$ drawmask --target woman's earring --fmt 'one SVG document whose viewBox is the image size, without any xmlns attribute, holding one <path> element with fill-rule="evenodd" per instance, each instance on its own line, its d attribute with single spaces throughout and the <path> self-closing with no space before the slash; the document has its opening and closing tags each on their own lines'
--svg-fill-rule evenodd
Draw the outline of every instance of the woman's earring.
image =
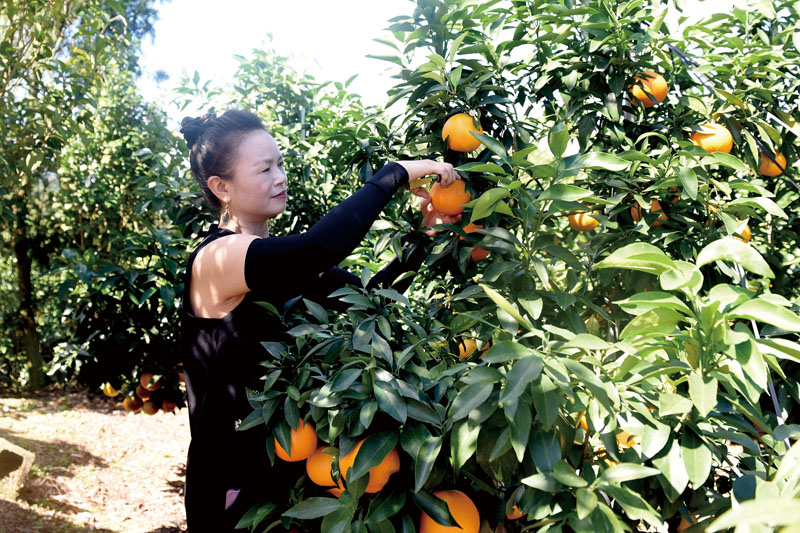
<svg viewBox="0 0 800 533">
<path fill-rule="evenodd" d="M 222 225 L 226 225 L 228 223 L 229 219 L 229 213 L 228 204 L 225 204 L 225 210 L 222 216 Z"/>
</svg>

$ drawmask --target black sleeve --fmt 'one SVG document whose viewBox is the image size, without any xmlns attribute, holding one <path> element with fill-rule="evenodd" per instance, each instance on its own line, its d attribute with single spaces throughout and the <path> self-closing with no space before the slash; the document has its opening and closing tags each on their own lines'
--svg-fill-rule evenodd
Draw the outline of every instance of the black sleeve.
<svg viewBox="0 0 800 533">
<path fill-rule="evenodd" d="M 280 289 L 285 290 L 313 275 L 328 271 L 348 256 L 361 241 L 398 188 L 408 183 L 408 175 L 404 167 L 396 163 L 390 163 L 382 168 L 360 189 L 333 209 L 306 232 L 300 234 L 256 239 L 250 244 L 246 254 L 244 269 L 245 281 L 249 289 L 255 292 L 268 293 L 278 285 Z"/>
<path fill-rule="evenodd" d="M 424 260 L 426 255 L 424 247 L 420 244 L 403 246 L 402 256 L 394 259 L 371 278 L 367 285 L 368 290 L 375 288 L 391 288 L 402 293 L 409 287 L 413 277 L 410 276 L 395 284 L 395 280 L 406 272 L 418 270 Z M 303 296 L 321 304 L 327 308 L 341 311 L 346 310 L 349 305 L 342 302 L 335 298 L 327 298 L 334 291 L 347 285 L 362 286 L 361 278 L 343 268 L 333 267 L 320 276 L 318 281 L 311 290 L 307 291 Z"/>
</svg>

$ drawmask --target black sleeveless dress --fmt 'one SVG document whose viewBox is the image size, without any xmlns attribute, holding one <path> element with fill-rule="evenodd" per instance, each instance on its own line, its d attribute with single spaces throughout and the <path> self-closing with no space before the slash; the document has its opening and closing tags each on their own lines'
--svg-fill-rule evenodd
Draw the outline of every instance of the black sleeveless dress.
<svg viewBox="0 0 800 533">
<path fill-rule="evenodd" d="M 289 463 L 278 460 L 271 468 L 266 453 L 266 427 L 259 426 L 243 431 L 236 431 L 237 424 L 253 411 L 246 398 L 246 388 L 260 391 L 263 387 L 261 361 L 268 357 L 261 341 L 287 341 L 279 319 L 255 302 L 267 301 L 279 309 L 287 300 L 300 295 L 330 306 L 342 305 L 326 299 L 327 295 L 346 284 L 362 285 L 359 277 L 336 267 L 360 242 L 396 190 L 408 182 L 408 175 L 402 165 L 391 163 L 379 171 L 362 188 L 336 207 L 304 234 L 256 239 L 249 247 L 245 262 L 245 280 L 251 291 L 232 312 L 221 318 L 203 318 L 194 315 L 188 298 L 193 264 L 198 252 L 209 243 L 233 233 L 212 225 L 206 237 L 190 256 L 186 266 L 181 331 L 191 435 L 187 461 L 185 499 L 188 530 L 193 533 L 230 531 L 246 510 L 257 502 L 284 500 L 292 483 L 285 483 L 287 479 L 295 480 L 304 473 L 304 462 Z M 391 284 L 401 273 L 418 268 L 425 255 L 419 245 L 410 255 L 393 261 L 371 279 L 368 287 Z M 225 511 L 225 495 L 228 489 L 242 489 L 235 503 Z M 406 279 L 396 289 L 404 291 L 410 281 Z"/>
</svg>

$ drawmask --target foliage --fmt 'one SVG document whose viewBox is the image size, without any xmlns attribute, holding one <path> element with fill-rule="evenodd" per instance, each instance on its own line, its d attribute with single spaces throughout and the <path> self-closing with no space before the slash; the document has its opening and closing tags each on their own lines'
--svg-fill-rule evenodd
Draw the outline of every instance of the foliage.
<svg viewBox="0 0 800 533">
<path fill-rule="evenodd" d="M 83 201 L 92 196 L 91 184 L 99 179 L 90 173 L 89 161 L 71 161 L 69 171 L 64 171 L 62 163 L 65 147 L 80 140 L 85 141 L 95 118 L 103 115 L 97 110 L 104 84 L 122 80 L 114 74 L 135 69 L 135 41 L 151 29 L 152 10 L 148 1 L 136 0 L 128 2 L 6 2 L 0 18 L 0 53 L 4 67 L 0 76 L 0 134 L 5 141 L 0 152 L 2 169 L 0 215 L 5 224 L 0 245 L 3 251 L 2 277 L 4 285 L 14 278 L 13 289 L 2 304 L 3 329 L 0 367 L 7 381 L 36 388 L 44 383 L 44 370 L 55 344 L 62 341 L 73 325 L 62 304 L 52 297 L 62 279 L 52 272 L 64 248 L 76 248 L 83 252 L 96 243 L 87 243 L 85 229 L 98 230 L 98 225 L 86 222 L 94 217 L 102 227 L 108 213 L 97 212 L 98 205 L 113 207 L 99 194 L 85 204 L 74 201 L 78 190 Z M 113 224 L 106 224 L 106 235 L 95 235 L 99 240 L 112 241 Z M 71 189 L 61 189 L 60 172 L 65 177 L 71 173 Z M 98 154 L 105 148 L 95 146 L 89 149 Z M 80 209 L 95 207 L 91 213 Z M 63 200 L 72 193 L 73 201 Z M 94 192 L 106 194 L 105 188 Z"/>
<path fill-rule="evenodd" d="M 796 89 L 798 56 L 791 43 L 798 30 L 796 6 L 788 2 L 760 2 L 689 26 L 678 41 L 663 24 L 669 5 L 643 2 L 447 2 L 419 0 L 414 15 L 391 20 L 391 54 L 379 57 L 400 66 L 393 98 L 409 104 L 402 121 L 405 152 L 415 156 L 438 155 L 457 164 L 474 196 L 463 222 L 480 222 L 485 228 L 469 235 L 456 226 L 439 227 L 428 258 L 408 295 L 350 288 L 337 292 L 350 309 L 339 316 L 308 302 L 283 315 L 293 341 L 265 344 L 267 375 L 263 391 L 251 391 L 254 412 L 241 429 L 264 422 L 280 443 L 299 416 L 315 422 L 320 439 L 345 453 L 366 436 L 345 493 L 336 500 L 305 480 L 296 483 L 291 500 L 254 507 L 242 520 L 241 527 L 283 526 L 326 531 L 413 531 L 421 511 L 447 524 L 449 512 L 431 492 L 452 487 L 469 493 L 491 530 L 611 531 L 676 527 L 682 516 L 694 516 L 704 528 L 719 515 L 721 529 L 735 523 L 725 512 L 782 488 L 781 459 L 793 465 L 788 443 L 797 437 L 798 289 L 794 271 L 796 189 L 790 171 L 797 156 L 796 103 L 788 97 Z M 480 113 L 482 147 L 473 154 L 448 153 L 439 133 L 448 115 L 470 110 Z M 663 74 L 671 88 L 665 101 L 647 111 L 631 101 L 628 90 L 640 73 L 652 70 Z M 709 118 L 724 124 L 734 133 L 734 153 L 709 155 L 688 139 Z M 364 496 L 364 476 L 395 445 L 403 465 L 387 492 Z M 761 150 L 778 150 L 789 159 L 789 173 L 776 179 L 756 174 Z M 602 227 L 587 236 L 570 230 L 566 214 L 595 210 Z M 647 207 L 657 198 L 668 219 L 647 210 L 638 223 L 630 215 L 634 202 Z M 458 343 L 475 338 L 479 348 L 467 361 L 458 359 Z M 469 257 L 474 245 L 492 252 L 488 259 L 477 263 Z M 504 520 L 514 504 L 527 515 L 518 521 Z M 736 239 L 747 224 L 754 234 L 750 244 Z M 787 523 L 762 508 L 762 523 Z M 395 219 L 394 231 L 408 232 L 407 221 Z M 774 511 L 791 517 L 797 506 Z"/>
</svg>

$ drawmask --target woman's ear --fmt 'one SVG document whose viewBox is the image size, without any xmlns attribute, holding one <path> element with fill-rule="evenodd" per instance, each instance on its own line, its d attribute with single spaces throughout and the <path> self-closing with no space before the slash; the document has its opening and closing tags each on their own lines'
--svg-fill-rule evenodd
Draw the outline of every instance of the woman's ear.
<svg viewBox="0 0 800 533">
<path fill-rule="evenodd" d="M 230 203 L 230 195 L 227 182 L 218 176 L 210 176 L 207 181 L 209 189 L 219 200 L 224 205 Z"/>
</svg>

